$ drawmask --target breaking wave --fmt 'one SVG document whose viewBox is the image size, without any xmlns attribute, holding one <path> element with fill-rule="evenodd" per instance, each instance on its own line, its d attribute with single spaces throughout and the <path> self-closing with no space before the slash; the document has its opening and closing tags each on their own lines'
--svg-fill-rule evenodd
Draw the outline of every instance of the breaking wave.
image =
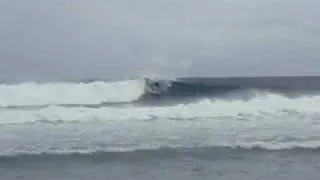
<svg viewBox="0 0 320 180">
<path fill-rule="evenodd" d="M 38 83 L 0 84 L 0 107 L 18 108 L 21 107 L 46 107 L 50 105 L 58 105 L 66 107 L 80 107 L 97 108 L 105 106 L 142 105 L 168 104 L 169 101 L 174 104 L 181 103 L 185 103 L 202 98 L 214 97 L 215 98 L 238 98 L 246 99 L 258 96 L 262 94 L 271 93 L 277 93 L 286 96 L 319 94 L 320 90 L 320 78 L 311 77 L 307 79 L 300 77 L 294 79 L 290 78 L 279 78 L 221 78 L 223 79 L 215 78 L 196 78 L 168 80 L 154 80 L 157 82 L 162 82 L 167 81 L 168 85 L 168 89 L 159 95 L 152 94 L 145 91 L 146 85 L 144 79 L 140 79 L 108 82 L 109 81 L 96 81 L 85 83 L 68 82 L 52 83 Z"/>
<path fill-rule="evenodd" d="M 149 94 L 144 91 L 145 85 L 143 79 L 116 82 L 98 81 L 86 83 L 29 83 L 5 85 L 1 84 L 0 91 L 1 106 L 0 111 L 0 160 L 11 159 L 65 157 L 106 157 L 128 155 L 135 156 L 142 152 L 158 156 L 164 153 L 167 157 L 172 153 L 201 155 L 207 152 L 213 153 L 221 151 L 287 151 L 296 152 L 301 150 L 318 152 L 320 148 L 320 95 L 316 86 L 320 85 L 313 79 L 309 80 L 285 81 L 259 79 L 247 81 L 246 79 L 238 80 L 193 80 L 179 79 L 169 81 L 171 85 L 166 92 L 159 95 Z M 175 102 L 169 106 L 153 106 L 157 101 L 166 102 L 171 101 Z M 297 97 L 287 96 L 293 93 L 299 93 Z M 145 104 L 143 106 L 134 106 L 136 102 Z M 192 101 L 185 100 L 193 97 Z"/>
</svg>

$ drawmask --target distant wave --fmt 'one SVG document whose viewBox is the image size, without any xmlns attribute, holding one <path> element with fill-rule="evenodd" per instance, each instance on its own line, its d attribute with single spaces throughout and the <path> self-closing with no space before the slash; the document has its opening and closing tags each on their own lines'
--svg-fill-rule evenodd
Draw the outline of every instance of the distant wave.
<svg viewBox="0 0 320 180">
<path fill-rule="evenodd" d="M 246 147 L 236 146 L 232 147 L 222 146 L 218 146 L 216 147 L 209 147 L 187 148 L 180 147 L 176 148 L 165 147 L 161 148 L 149 149 L 142 149 L 123 151 L 103 151 L 71 152 L 62 152 L 40 153 L 21 153 L 4 155 L 0 155 L 0 164 L 14 161 L 17 162 L 40 161 L 77 161 L 85 160 L 94 161 L 120 161 L 118 160 L 129 161 L 142 160 L 152 158 L 162 158 L 160 159 L 168 158 L 191 157 L 195 158 L 215 160 L 220 159 L 220 160 L 240 157 L 248 153 L 252 154 L 257 153 L 271 153 L 269 152 L 278 153 L 292 154 L 301 153 L 311 153 L 320 154 L 320 146 L 311 147 L 295 146 L 285 148 L 273 149 L 258 146 Z"/>
</svg>

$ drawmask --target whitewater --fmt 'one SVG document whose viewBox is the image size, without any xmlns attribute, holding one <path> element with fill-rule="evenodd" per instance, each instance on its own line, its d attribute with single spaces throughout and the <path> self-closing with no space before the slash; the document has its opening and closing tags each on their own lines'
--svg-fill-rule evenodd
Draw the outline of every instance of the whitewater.
<svg viewBox="0 0 320 180">
<path fill-rule="evenodd" d="M 143 80 L 128 80 L 126 81 L 107 82 L 101 81 L 95 81 L 87 83 L 58 82 L 50 83 L 44 83 L 28 82 L 17 84 L 0 84 L 0 100 L 1 98 L 0 106 L 4 107 L 9 106 L 51 105 L 58 104 L 97 104 L 110 101 L 115 102 L 122 102 L 131 101 L 139 97 L 143 91 Z"/>
</svg>

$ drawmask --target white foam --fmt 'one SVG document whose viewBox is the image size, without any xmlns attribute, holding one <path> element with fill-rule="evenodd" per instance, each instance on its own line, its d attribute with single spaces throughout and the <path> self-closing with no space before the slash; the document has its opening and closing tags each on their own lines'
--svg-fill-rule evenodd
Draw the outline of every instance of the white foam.
<svg viewBox="0 0 320 180">
<path fill-rule="evenodd" d="M 112 151 L 128 151 L 140 149 L 156 149 L 162 147 L 240 147 L 249 149 L 255 147 L 274 150 L 289 149 L 298 147 L 303 148 L 320 148 L 320 100 L 320 96 L 307 97 L 309 96 L 292 99 L 273 94 L 263 95 L 247 101 L 239 100 L 226 101 L 209 99 L 188 105 L 182 104 L 172 107 L 136 107 L 116 108 L 104 107 L 92 109 L 88 108 L 68 108 L 56 106 L 35 110 L 17 110 L 3 109 L 0 113 L 1 134 L 0 139 L 1 145 L 0 154 L 25 152 L 29 153 L 44 152 L 75 152 Z M 33 123 L 27 125 L 24 123 Z"/>
<path fill-rule="evenodd" d="M 129 81 L 111 82 L 107 82 L 99 81 L 88 83 L 49 83 L 45 84 L 31 83 L 25 83 L 13 85 L 0 84 L 0 106 L 17 106 L 36 105 L 59 104 L 96 104 L 109 101 L 118 102 L 128 102 L 136 99 L 141 95 L 143 86 L 142 81 L 138 80 L 127 80 Z"/>
</svg>

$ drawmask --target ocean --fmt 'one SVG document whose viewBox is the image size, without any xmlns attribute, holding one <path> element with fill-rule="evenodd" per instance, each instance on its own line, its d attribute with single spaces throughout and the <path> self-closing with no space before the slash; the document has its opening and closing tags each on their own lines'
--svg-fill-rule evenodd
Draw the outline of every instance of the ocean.
<svg viewBox="0 0 320 180">
<path fill-rule="evenodd" d="M 237 180 L 241 179 L 268 180 L 272 179 L 283 180 L 319 179 L 320 175 L 320 77 L 268 77 L 244 78 L 181 78 L 166 80 L 170 85 L 164 94 L 155 96 L 144 91 L 144 79 L 135 79 L 111 81 L 98 80 L 86 81 L 0 83 L 0 180 L 37 180 L 97 180 L 114 179 L 118 180 L 181 179 L 185 180 L 202 179 Z"/>
</svg>

